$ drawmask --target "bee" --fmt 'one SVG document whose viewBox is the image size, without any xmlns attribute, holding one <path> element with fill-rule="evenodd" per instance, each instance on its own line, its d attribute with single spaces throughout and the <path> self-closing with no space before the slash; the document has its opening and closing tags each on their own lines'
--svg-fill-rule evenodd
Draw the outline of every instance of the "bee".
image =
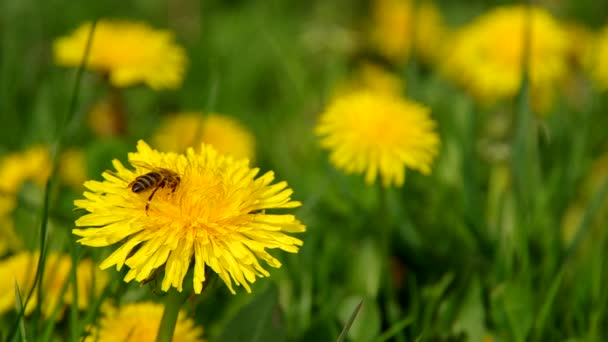
<svg viewBox="0 0 608 342">
<path fill-rule="evenodd" d="M 149 172 L 135 178 L 128 186 L 131 190 L 133 192 L 137 194 L 153 189 L 148 197 L 145 209 L 147 215 L 148 213 L 149 205 L 155 194 L 159 189 L 164 188 L 171 189 L 171 193 L 174 193 L 181 180 L 180 176 L 176 172 L 163 168 L 155 167 L 145 164 L 141 164 L 132 162 L 132 164 L 148 169 Z"/>
</svg>

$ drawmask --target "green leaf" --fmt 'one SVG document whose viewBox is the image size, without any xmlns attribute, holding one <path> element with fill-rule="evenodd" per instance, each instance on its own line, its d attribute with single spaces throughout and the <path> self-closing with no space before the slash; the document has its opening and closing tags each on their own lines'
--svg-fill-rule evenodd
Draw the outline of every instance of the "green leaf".
<svg viewBox="0 0 608 342">
<path fill-rule="evenodd" d="M 283 317 L 278 305 L 278 293 L 276 287 L 272 286 L 263 293 L 254 298 L 251 302 L 242 308 L 224 327 L 217 341 L 227 342 L 234 341 L 246 341 L 255 342 L 262 341 L 267 342 L 287 340 Z"/>
<path fill-rule="evenodd" d="M 352 289 L 355 293 L 361 293 L 370 298 L 376 298 L 380 284 L 380 279 L 382 268 L 382 253 L 372 239 L 367 239 L 362 242 L 357 251 L 352 262 L 351 275 L 351 282 L 350 282 Z"/>
<path fill-rule="evenodd" d="M 519 282 L 513 282 L 504 284 L 493 292 L 491 296 L 492 318 L 498 329 L 510 332 L 511 336 L 510 340 L 518 342 L 525 341 L 532 327 L 533 315 L 533 309 L 531 306 L 531 294 L 529 288 Z"/>
<path fill-rule="evenodd" d="M 479 278 L 475 276 L 472 280 L 465 297 L 461 305 L 461 309 L 454 324 L 454 332 L 457 333 L 464 332 L 467 336 L 467 341 L 482 341 L 485 331 L 484 323 L 485 321 L 485 315 L 481 296 L 482 294 Z"/>
</svg>

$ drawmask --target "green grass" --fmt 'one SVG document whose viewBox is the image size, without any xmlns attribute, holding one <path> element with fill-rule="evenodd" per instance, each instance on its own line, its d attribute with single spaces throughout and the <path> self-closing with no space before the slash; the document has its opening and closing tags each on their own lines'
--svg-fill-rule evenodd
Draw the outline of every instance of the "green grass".
<svg viewBox="0 0 608 342">
<path fill-rule="evenodd" d="M 366 13 L 363 1 L 204 1 L 183 19 L 162 1 L 123 3 L 118 1 L 76 4 L 62 0 L 43 2 L 29 0 L 0 2 L 0 156 L 39 143 L 57 147 L 55 153 L 73 145 L 85 148 L 89 178 L 98 180 L 113 158 L 125 159 L 137 140 L 149 138 L 167 113 L 178 110 L 214 111 L 235 116 L 257 136 L 256 167 L 275 171 L 278 179 L 287 180 L 304 206 L 294 212 L 308 227 L 299 254 L 275 253 L 284 265 L 256 283 L 250 296 L 240 287 L 234 297 L 219 280 L 211 281 L 202 295 L 189 297 L 183 307 L 204 330 L 209 341 L 332 341 L 346 333 L 345 341 L 480 341 L 489 334 L 497 341 L 608 341 L 608 226 L 608 182 L 606 177 L 590 191 L 583 190 L 593 161 L 607 152 L 608 102 L 605 95 L 586 87 L 588 102 L 581 108 L 572 108 L 562 98 L 547 117 L 534 118 L 525 97 L 490 108 L 479 108 L 461 91 L 422 64 L 404 70 L 409 96 L 430 106 L 441 137 L 441 150 L 430 177 L 408 171 L 404 188 L 383 190 L 365 185 L 361 176 L 345 176 L 330 165 L 312 130 L 333 86 L 344 76 L 357 56 L 349 55 L 330 41 L 319 41 L 315 47 L 305 37 L 314 30 L 360 27 Z M 173 28 L 191 60 L 185 82 L 179 91 L 155 92 L 140 85 L 121 93 L 128 112 L 126 135 L 111 140 L 95 138 L 86 124 L 87 108 L 108 91 L 99 78 L 85 70 L 81 80 L 76 71 L 52 65 L 51 42 L 86 20 L 99 17 L 124 17 L 144 20 L 155 26 Z M 26 249 L 59 250 L 77 260 L 89 257 L 100 262 L 112 249 L 79 247 L 70 232 L 80 212 L 73 212 L 73 200 L 81 196 L 51 178 L 45 189 L 28 182 L 21 191 L 13 219 Z M 18 294 L 17 309 L 0 316 L 0 340 L 81 340 L 85 327 L 96 322 L 103 301 L 121 303 L 139 300 L 166 301 L 154 282 L 142 287 L 122 282 L 125 272 L 110 269 L 111 282 L 85 311 L 72 306 L 64 315 L 44 320 L 39 304 L 33 314 L 23 317 L 21 311 L 30 297 L 46 295 L 10 285 Z M 558 12 L 596 28 L 606 22 L 591 0 L 564 5 Z M 441 8 L 449 23 L 460 23 L 499 2 L 459 2 L 469 7 L 444 1 Z M 579 205 L 582 215 L 572 240 L 562 241 L 562 219 L 570 206 Z M 484 141 L 510 148 L 512 157 L 500 162 L 487 158 Z M 501 113 L 508 115 L 508 131 L 498 138 L 487 129 Z M 200 25 L 194 31 L 181 24 L 186 19 Z M 500 181 L 505 172 L 511 181 Z M 69 281 L 76 279 L 75 269 Z"/>
</svg>

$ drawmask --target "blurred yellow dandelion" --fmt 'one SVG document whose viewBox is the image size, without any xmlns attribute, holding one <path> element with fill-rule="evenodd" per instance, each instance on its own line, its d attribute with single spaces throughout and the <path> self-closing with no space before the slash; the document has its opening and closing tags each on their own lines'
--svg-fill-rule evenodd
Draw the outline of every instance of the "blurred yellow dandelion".
<svg viewBox="0 0 608 342">
<path fill-rule="evenodd" d="M 152 302 L 122 304 L 119 308 L 109 305 L 102 306 L 102 316 L 97 326 L 91 326 L 87 328 L 87 336 L 83 341 L 88 342 L 98 341 L 151 342 L 155 342 L 163 313 L 163 305 Z M 202 327 L 197 327 L 192 319 L 186 317 L 185 312 L 180 312 L 178 317 L 173 336 L 173 340 L 186 342 L 205 341 L 202 337 L 203 331 Z"/>
<path fill-rule="evenodd" d="M 405 61 L 409 56 L 413 45 L 418 56 L 425 62 L 432 63 L 438 54 L 446 29 L 438 9 L 431 1 L 422 1 L 417 8 L 413 0 L 375 0 L 372 4 L 372 19 L 370 37 L 372 45 L 384 56 L 392 60 L 400 60 Z"/>
<path fill-rule="evenodd" d="M 13 212 L 17 205 L 17 196 L 23 185 L 26 181 L 31 181 L 39 186 L 43 185 L 49 177 L 51 165 L 48 149 L 40 144 L 29 148 L 21 152 L 17 152 L 9 154 L 0 159 L 0 255 L 8 251 L 18 250 L 22 245 L 20 240 L 14 229 L 13 220 Z"/>
<path fill-rule="evenodd" d="M 21 188 L 24 182 L 31 180 L 36 184 L 41 186 L 45 183 L 49 176 L 51 168 L 50 158 L 48 148 L 38 145 L 29 148 L 22 152 L 18 152 L 7 155 L 0 162 L 0 193 L 15 195 Z"/>
<path fill-rule="evenodd" d="M 587 62 L 590 74 L 597 88 L 603 91 L 608 90 L 608 25 L 606 25 L 597 35 L 593 42 L 593 46 L 589 54 Z"/>
<path fill-rule="evenodd" d="M 163 151 L 180 153 L 185 151 L 189 147 L 198 146 L 203 143 L 213 146 L 219 153 L 231 155 L 236 158 L 242 158 L 253 159 L 255 155 L 255 139 L 252 133 L 237 120 L 229 116 L 213 113 L 205 114 L 198 112 L 186 112 L 170 116 L 162 125 L 153 138 L 153 144 Z"/>
<path fill-rule="evenodd" d="M 0 284 L 0 314 L 15 308 L 15 298 L 14 283 L 17 283 L 22 295 L 26 296 L 34 282 L 39 254 L 25 251 L 17 254 L 0 261 L 0 279 L 4 279 Z M 44 292 L 42 307 L 42 312 L 45 317 L 49 317 L 58 305 L 60 309 L 59 313 L 61 316 L 63 306 L 73 303 L 71 284 L 62 298 L 62 291 L 69 277 L 72 262 L 70 256 L 51 252 L 47 256 L 44 277 L 42 284 Z M 82 309 L 86 308 L 94 294 L 98 295 L 107 283 L 108 279 L 107 275 L 96 268 L 90 260 L 86 259 L 80 262 L 77 267 L 78 299 L 78 307 Z M 26 314 L 31 313 L 36 305 L 37 296 L 32 296 L 26 308 Z"/>
<path fill-rule="evenodd" d="M 210 267 L 226 284 L 233 294 L 232 282 L 251 292 L 250 284 L 260 277 L 270 275 L 258 261 L 262 258 L 270 267 L 280 267 L 281 263 L 265 250 L 277 248 L 294 253 L 303 242 L 284 233 L 305 232 L 305 227 L 293 215 L 265 213 L 267 209 L 294 208 L 302 204 L 289 198 L 293 192 L 284 181 L 271 185 L 275 173 L 268 172 L 256 179 L 259 169 L 251 169 L 246 159 L 238 160 L 220 154 L 209 145 L 202 145 L 199 152 L 190 147 L 185 154 L 159 152 L 150 148 L 145 142 L 139 141 L 136 153 L 129 153 L 129 162 L 136 167 L 133 172 L 117 160 L 112 161 L 117 172 L 103 172 L 104 181 L 86 181 L 85 199 L 76 200 L 75 205 L 90 212 L 76 220 L 76 226 L 91 228 L 74 229 L 73 233 L 82 237 L 77 241 L 84 245 L 100 247 L 122 242 L 120 246 L 99 266 L 104 269 L 115 265 L 120 270 L 125 263 L 130 269 L 123 280 L 143 282 L 150 278 L 157 269 L 165 269 L 161 289 L 167 292 L 171 286 L 181 291 L 184 278 L 192 263 L 194 292 L 200 293 L 203 287 L 206 266 Z"/>
<path fill-rule="evenodd" d="M 551 104 L 556 88 L 568 77 L 568 64 L 567 59 L 568 47 L 566 35 L 556 20 L 545 10 L 539 7 L 516 6 L 498 7 L 479 17 L 452 35 L 452 39 L 445 49 L 444 70 L 446 74 L 470 92 L 478 101 L 488 104 L 515 96 L 521 87 L 523 59 L 526 41 L 529 41 L 529 73 L 533 104 L 537 111 L 544 111 Z"/>
<path fill-rule="evenodd" d="M 87 177 L 87 168 L 84 151 L 77 148 L 71 148 L 62 152 L 60 159 L 59 174 L 60 180 L 75 190 L 83 190 L 83 184 Z"/>
<path fill-rule="evenodd" d="M 424 174 L 429 174 L 433 160 L 437 154 L 440 140 L 435 130 L 435 123 L 430 117 L 428 108 L 420 104 L 393 96 L 365 91 L 344 95 L 334 100 L 321 115 L 315 132 L 322 137 L 321 144 L 324 148 L 331 150 L 330 159 L 335 166 L 349 173 L 365 174 L 365 181 L 369 184 L 374 183 L 379 173 L 384 187 L 393 184 L 399 186 L 403 185 L 405 177 L 405 167 L 417 170 Z"/>
<path fill-rule="evenodd" d="M 143 82 L 154 89 L 177 89 L 181 84 L 184 76 L 187 60 L 184 49 L 175 43 L 172 33 L 166 30 L 157 30 L 143 23 L 123 20 L 114 20 L 104 19 L 97 22 L 88 59 L 88 68 L 108 75 L 111 83 L 117 87 L 124 87 Z M 74 31 L 71 35 L 57 39 L 53 46 L 55 60 L 58 65 L 76 67 L 81 64 L 91 27 L 91 23 L 85 23 Z"/>
</svg>

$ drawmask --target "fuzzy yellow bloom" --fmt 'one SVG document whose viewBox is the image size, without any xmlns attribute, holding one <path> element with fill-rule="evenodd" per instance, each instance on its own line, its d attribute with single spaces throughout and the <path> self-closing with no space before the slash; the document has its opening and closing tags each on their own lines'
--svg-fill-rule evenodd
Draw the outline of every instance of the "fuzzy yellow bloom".
<svg viewBox="0 0 608 342">
<path fill-rule="evenodd" d="M 366 91 L 362 91 L 349 94 L 335 99 L 321 115 L 315 132 L 322 137 L 321 145 L 331 151 L 330 159 L 335 166 L 349 173 L 365 174 L 366 183 L 373 184 L 379 173 L 384 186 L 396 185 L 402 187 L 405 177 L 405 167 L 417 170 L 424 174 L 429 174 L 433 160 L 437 154 L 440 140 L 435 130 L 435 123 L 430 117 L 428 108 L 420 104 L 394 96 Z"/>
<path fill-rule="evenodd" d="M 522 82 L 523 63 L 526 41 L 529 41 L 528 68 L 533 104 L 537 111 L 544 111 L 552 102 L 556 88 L 568 77 L 568 47 L 567 36 L 555 19 L 545 10 L 539 7 L 529 7 L 516 5 L 496 8 L 481 16 L 452 35 L 452 42 L 445 48 L 444 70 L 446 74 L 466 89 L 480 102 L 490 104 L 500 100 L 511 98 L 519 92 Z"/>
<path fill-rule="evenodd" d="M 6 156 L 0 160 L 0 194 L 10 194 L 15 195 L 21 188 L 24 182 L 30 180 L 42 187 L 50 175 L 51 165 L 48 148 L 41 146 L 33 146 L 22 152 L 17 152 Z"/>
<path fill-rule="evenodd" d="M 15 308 L 15 296 L 14 283 L 18 284 L 21 293 L 24 298 L 30 290 L 35 278 L 39 253 L 22 252 L 1 261 L 0 262 L 0 285 L 0 314 Z M 71 265 L 71 256 L 50 252 L 47 256 L 44 277 L 42 284 L 44 292 L 42 307 L 42 314 L 48 318 L 59 304 L 59 315 L 61 315 L 63 306 L 73 304 L 71 284 L 62 298 L 62 291 L 65 283 L 69 281 Z M 78 306 L 81 310 L 87 307 L 93 294 L 99 294 L 107 284 L 108 278 L 106 274 L 98 270 L 90 260 L 83 260 L 77 266 L 78 300 Z M 26 308 L 26 314 L 31 312 L 36 306 L 37 296 L 32 296 Z"/>
<path fill-rule="evenodd" d="M 255 139 L 252 133 L 237 120 L 228 116 L 214 113 L 206 114 L 198 112 L 187 112 L 176 114 L 171 116 L 162 124 L 152 140 L 155 147 L 167 152 L 184 152 L 188 147 L 197 146 L 203 143 L 213 146 L 219 153 L 231 155 L 236 158 L 241 158 L 254 159 L 255 155 Z"/>
<path fill-rule="evenodd" d="M 338 96 L 353 92 L 364 90 L 368 90 L 381 93 L 390 94 L 398 96 L 403 93 L 405 87 L 403 81 L 395 74 L 376 64 L 370 62 L 366 62 L 356 69 L 353 75 L 346 81 L 339 84 L 335 92 Z"/>
<path fill-rule="evenodd" d="M 422 1 L 417 8 L 412 0 L 374 0 L 372 6 L 372 16 L 370 38 L 372 44 L 383 55 L 392 60 L 398 60 L 405 61 L 409 56 L 413 46 L 418 56 L 424 61 L 430 63 L 434 62 L 446 31 L 440 12 L 431 1 Z"/>
<path fill-rule="evenodd" d="M 102 306 L 102 317 L 97 326 L 91 326 L 87 328 L 87 335 L 84 340 L 86 342 L 105 341 L 138 342 L 155 342 L 163 313 L 163 305 L 152 302 L 141 302 L 124 304 L 119 307 L 108 305 Z M 206 341 L 202 338 L 203 330 L 201 327 L 197 327 L 192 319 L 186 317 L 185 312 L 180 312 L 177 320 L 173 337 L 173 341 L 188 342 L 199 342 Z"/>
<path fill-rule="evenodd" d="M 603 91 L 608 90 L 608 24 L 597 34 L 597 37 L 593 41 L 593 46 L 589 54 L 587 61 L 589 72 L 597 88 Z"/>
<path fill-rule="evenodd" d="M 145 142 L 139 141 L 136 153 L 129 153 L 129 161 L 136 169 L 130 170 L 117 160 L 112 161 L 116 172 L 103 172 L 104 181 L 86 181 L 85 199 L 76 200 L 75 205 L 90 212 L 76 220 L 76 225 L 87 229 L 74 229 L 73 233 L 82 237 L 77 241 L 84 245 L 100 247 L 121 242 L 119 247 L 99 266 L 103 269 L 116 265 L 119 270 L 126 264 L 130 269 L 123 280 L 143 282 L 153 276 L 156 270 L 165 269 L 161 289 L 167 292 L 171 286 L 181 291 L 184 278 L 189 268 L 193 265 L 193 285 L 196 294 L 202 291 L 207 266 L 220 276 L 233 294 L 232 282 L 242 286 L 250 293 L 250 283 L 269 274 L 259 263 L 260 258 L 270 266 L 279 268 L 282 264 L 265 250 L 277 248 L 294 253 L 303 242 L 286 234 L 306 231 L 305 227 L 293 215 L 265 213 L 267 209 L 293 208 L 302 205 L 290 198 L 292 191 L 284 181 L 271 185 L 275 173 L 268 172 L 256 179 L 259 169 L 250 169 L 247 159 L 239 160 L 220 154 L 209 145 L 202 145 L 200 150 L 188 149 L 185 154 L 159 152 L 150 148 Z"/>
<path fill-rule="evenodd" d="M 42 187 L 50 175 L 51 165 L 48 149 L 39 145 L 28 148 L 24 151 L 9 154 L 0 159 L 0 255 L 8 251 L 17 250 L 21 247 L 21 242 L 18 236 L 15 232 L 13 224 L 13 212 L 17 205 L 17 196 L 23 185 L 27 181 L 31 181 Z"/>
<path fill-rule="evenodd" d="M 84 151 L 76 148 L 72 148 L 62 152 L 60 160 L 59 172 L 60 180 L 75 190 L 83 190 L 83 184 L 86 180 L 87 173 L 87 169 Z"/>
<path fill-rule="evenodd" d="M 125 87 L 139 83 L 144 83 L 154 89 L 176 89 L 181 85 L 184 75 L 187 62 L 186 54 L 183 48 L 175 43 L 173 34 L 167 30 L 157 30 L 141 22 L 103 19 L 97 22 L 88 59 L 88 68 L 108 75 L 111 83 L 117 87 Z M 76 67 L 82 62 L 88 37 L 92 26 L 91 23 L 85 23 L 74 31 L 71 35 L 57 39 L 53 46 L 54 58 L 58 65 Z"/>
</svg>

